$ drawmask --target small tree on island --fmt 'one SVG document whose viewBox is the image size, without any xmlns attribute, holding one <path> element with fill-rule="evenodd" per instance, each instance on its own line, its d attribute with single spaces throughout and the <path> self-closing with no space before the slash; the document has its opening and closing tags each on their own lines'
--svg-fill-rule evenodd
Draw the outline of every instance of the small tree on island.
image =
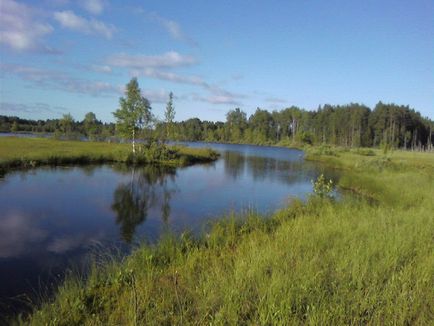
<svg viewBox="0 0 434 326">
<path fill-rule="evenodd" d="M 119 101 L 120 107 L 113 114 L 116 119 L 116 129 L 123 137 L 132 139 L 132 149 L 134 155 L 136 153 L 135 142 L 137 133 L 152 123 L 152 115 L 150 103 L 146 98 L 141 95 L 141 91 L 138 83 L 137 78 L 132 78 L 130 82 L 126 85 L 125 94 L 126 97 L 121 97 Z"/>
<path fill-rule="evenodd" d="M 97 124 L 98 122 L 96 116 L 93 112 L 90 112 L 86 113 L 85 117 L 82 122 L 84 128 L 84 132 L 89 139 L 94 139 L 94 137 L 97 133 Z"/>
<path fill-rule="evenodd" d="M 19 127 L 17 121 L 14 121 L 10 129 L 11 132 L 13 133 L 18 131 Z"/>
<path fill-rule="evenodd" d="M 64 135 L 69 137 L 73 130 L 74 120 L 71 114 L 69 113 L 63 115 L 61 120 L 60 121 L 60 127 L 63 134 Z"/>
<path fill-rule="evenodd" d="M 172 132 L 173 134 L 173 123 L 175 116 L 175 109 L 173 105 L 173 94 L 174 93 L 170 92 L 169 97 L 169 99 L 167 103 L 165 113 L 166 133 L 166 137 L 169 141 L 171 137 L 173 137 Z"/>
</svg>

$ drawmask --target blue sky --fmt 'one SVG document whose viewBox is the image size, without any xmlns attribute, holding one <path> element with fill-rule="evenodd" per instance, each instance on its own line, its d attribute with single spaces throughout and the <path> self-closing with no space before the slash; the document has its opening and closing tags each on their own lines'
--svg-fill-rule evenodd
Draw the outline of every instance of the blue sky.
<svg viewBox="0 0 434 326">
<path fill-rule="evenodd" d="M 357 102 L 373 107 L 378 101 L 407 105 L 434 119 L 434 4 L 432 0 L 398 1 L 313 1 L 171 1 L 53 0 L 27 1 L 0 0 L 0 114 L 15 115 L 26 118 L 58 118 L 70 112 L 76 120 L 82 120 L 86 112 L 93 111 L 102 121 L 113 121 L 112 112 L 116 110 L 125 85 L 133 76 L 137 76 L 144 96 L 151 101 L 154 113 L 161 118 L 170 90 L 175 94 L 176 121 L 198 116 L 202 120 L 224 120 L 227 110 L 239 107 L 251 115 L 257 107 L 273 110 L 294 105 L 311 110 L 322 104 L 342 104 Z"/>
</svg>

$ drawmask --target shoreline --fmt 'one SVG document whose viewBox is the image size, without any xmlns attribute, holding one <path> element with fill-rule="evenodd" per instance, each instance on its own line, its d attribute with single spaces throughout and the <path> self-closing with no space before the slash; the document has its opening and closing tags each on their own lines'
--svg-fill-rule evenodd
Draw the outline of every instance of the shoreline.
<svg viewBox="0 0 434 326">
<path fill-rule="evenodd" d="M 117 144 L 97 142 L 67 141 L 42 138 L 34 138 L 4 137 L 0 145 L 0 175 L 4 175 L 11 170 L 27 169 L 42 166 L 58 166 L 79 165 L 113 163 L 124 163 L 130 165 L 156 164 L 176 167 L 180 167 L 198 163 L 209 163 L 217 160 L 219 154 L 214 151 L 209 149 L 195 149 L 186 147 L 172 146 L 164 146 L 165 153 L 151 153 L 151 151 L 158 151 L 160 148 L 151 148 L 140 153 L 134 157 L 131 152 L 129 144 Z"/>
<path fill-rule="evenodd" d="M 340 324 L 361 322 L 376 323 L 385 319 L 400 323 L 415 321 L 422 324 L 429 320 L 434 295 L 428 290 L 433 277 L 426 277 L 434 267 L 430 242 L 434 228 L 433 204 L 431 200 L 434 195 L 434 156 L 430 154 L 395 152 L 385 158 L 378 150 L 374 156 L 364 156 L 348 150 L 327 155 L 307 153 L 307 157 L 342 169 L 343 175 L 338 186 L 348 189 L 363 191 L 369 198 L 356 199 L 348 198 L 340 203 L 312 196 L 306 203 L 297 200 L 266 218 L 253 212 L 246 215 L 235 215 L 214 223 L 209 233 L 197 239 L 185 234 L 178 238 L 171 236 L 163 237 L 156 246 L 142 245 L 123 260 L 114 260 L 92 268 L 86 281 L 73 275 L 60 285 L 54 297 L 35 307 L 34 313 L 21 319 L 21 323 L 44 324 L 54 320 L 68 324 L 128 324 L 136 321 L 142 324 L 217 323 L 287 323 L 314 322 Z M 370 203 L 370 198 L 375 199 L 375 206 Z M 414 299 L 409 307 L 409 295 Z M 312 304 L 316 310 L 307 310 Z"/>
</svg>

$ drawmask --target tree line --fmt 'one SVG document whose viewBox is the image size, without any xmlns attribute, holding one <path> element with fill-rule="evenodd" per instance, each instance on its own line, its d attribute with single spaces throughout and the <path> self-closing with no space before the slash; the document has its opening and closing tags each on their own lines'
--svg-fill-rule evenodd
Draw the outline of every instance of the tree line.
<svg viewBox="0 0 434 326">
<path fill-rule="evenodd" d="M 115 136 L 132 141 L 132 149 L 135 154 L 135 142 L 139 139 L 148 143 L 163 143 L 167 140 L 182 141 L 199 141 L 262 144 L 279 144 L 283 145 L 300 144 L 327 144 L 348 147 L 376 147 L 383 146 L 407 149 L 430 150 L 434 149 L 434 122 L 407 106 L 379 102 L 373 109 L 361 104 L 355 103 L 344 105 L 322 105 L 312 112 L 295 106 L 272 112 L 259 108 L 249 117 L 239 107 L 227 112 L 225 122 L 200 121 L 197 117 L 175 123 L 175 110 L 173 102 L 173 93 L 170 93 L 163 119 L 157 119 L 152 112 L 151 104 L 141 93 L 137 79 L 133 78 L 125 87 L 125 96 L 120 98 L 118 109 L 113 113 L 116 123 L 103 123 L 91 112 L 87 113 L 82 121 L 75 121 L 70 114 L 63 115 L 62 119 L 44 120 L 28 120 L 15 117 L 0 116 L 0 132 L 16 132 L 21 131 L 51 133 L 57 138 L 78 139 L 84 136 L 92 140 L 116 140 Z"/>
<path fill-rule="evenodd" d="M 70 139 L 81 139 L 85 137 L 91 140 L 106 140 L 115 136 L 115 123 L 104 123 L 96 118 L 96 115 L 92 112 L 88 112 L 82 120 L 74 120 L 71 114 L 65 114 L 59 119 L 36 120 L 24 119 L 14 116 L 8 116 L 0 115 L 0 132 L 18 132 L 33 133 L 52 134 L 55 138 Z"/>
<path fill-rule="evenodd" d="M 344 105 L 328 105 L 320 106 L 316 111 L 310 111 L 293 106 L 279 111 L 270 112 L 259 108 L 250 116 L 238 108 L 231 110 L 227 113 L 225 122 L 201 121 L 198 117 L 179 122 L 172 123 L 173 135 L 173 140 L 224 142 L 259 144 L 288 144 L 292 143 L 327 144 L 349 147 L 373 147 L 386 146 L 407 149 L 423 149 L 432 150 L 434 141 L 434 122 L 427 118 L 422 117 L 420 113 L 406 106 L 379 102 L 372 110 L 367 106 L 355 103 Z M 165 128 L 164 122 L 161 126 L 157 126 L 157 131 Z"/>
</svg>

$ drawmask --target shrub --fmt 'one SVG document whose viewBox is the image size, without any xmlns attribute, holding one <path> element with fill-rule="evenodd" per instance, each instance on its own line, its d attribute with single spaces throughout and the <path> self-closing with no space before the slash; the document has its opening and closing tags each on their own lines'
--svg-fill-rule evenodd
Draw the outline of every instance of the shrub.
<svg viewBox="0 0 434 326">
<path fill-rule="evenodd" d="M 316 180 L 317 181 L 311 181 L 313 185 L 314 194 L 322 198 L 333 198 L 333 192 L 335 187 L 333 182 L 330 178 L 330 180 L 326 180 L 326 179 L 322 173 Z"/>
</svg>

